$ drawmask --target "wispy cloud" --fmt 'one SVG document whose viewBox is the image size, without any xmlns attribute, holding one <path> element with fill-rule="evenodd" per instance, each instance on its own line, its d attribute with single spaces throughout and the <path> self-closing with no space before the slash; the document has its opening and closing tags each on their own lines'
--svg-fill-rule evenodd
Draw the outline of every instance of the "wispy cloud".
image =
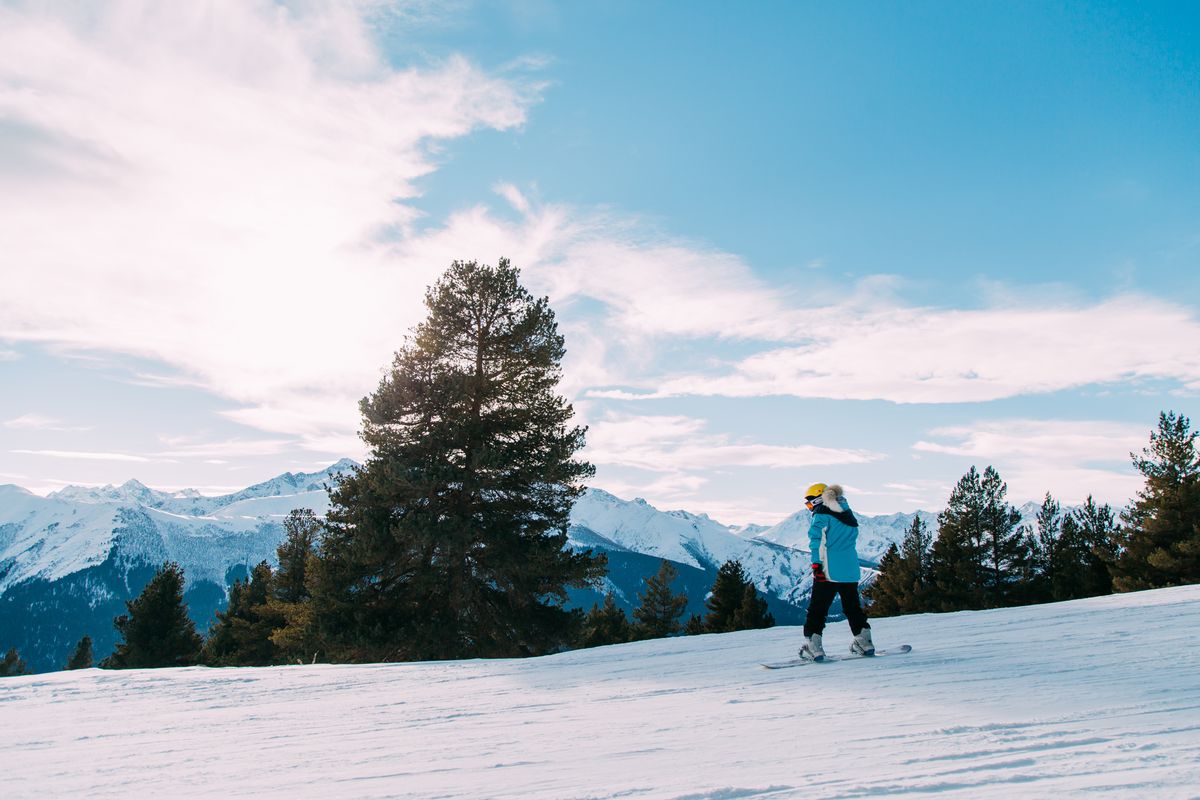
<svg viewBox="0 0 1200 800">
<path fill-rule="evenodd" d="M 15 449 L 9 452 L 19 454 L 40 456 L 72 460 L 92 460 L 148 463 L 159 460 L 137 455 L 124 453 L 79 451 L 37 450 Z"/>
<path fill-rule="evenodd" d="M 729 435 L 709 432 L 705 420 L 683 416 L 610 414 L 590 425 L 585 455 L 595 463 L 657 471 L 706 470 L 727 467 L 795 468 L 808 466 L 865 463 L 883 458 L 882 454 L 863 450 L 827 448 L 808 445 L 775 445 L 733 440 Z"/>
<path fill-rule="evenodd" d="M 680 375 L 627 397 L 658 398 L 686 395 L 721 395 L 739 397 L 766 395 L 865 400 L 880 399 L 901 403 L 979 402 L 1099 384 L 1146 380 L 1174 380 L 1190 391 L 1200 391 L 1200 323 L 1192 310 L 1165 301 L 1126 295 L 1089 306 L 998 308 L 965 311 L 907 308 L 878 310 L 846 308 L 837 310 L 838 322 L 813 325 L 810 341 L 801 345 L 770 349 L 744 358 L 724 373 Z"/>
<path fill-rule="evenodd" d="M 212 441 L 197 437 L 164 437 L 160 440 L 169 448 L 154 455 L 160 458 L 187 459 L 200 459 L 208 463 L 225 463 L 226 459 L 274 455 L 297 449 L 296 439 L 231 439 Z"/>
<path fill-rule="evenodd" d="M 1129 454 L 1146 446 L 1150 430 L 1144 426 L 1102 421 L 1006 419 L 981 422 L 970 425 L 939 428 L 929 431 L 929 436 L 936 441 L 920 440 L 912 448 L 919 452 L 963 457 L 981 468 L 988 464 L 995 466 L 1008 483 L 1012 497 L 1021 501 L 1040 499 L 1047 491 L 1069 503 L 1081 502 L 1088 494 L 1122 507 L 1142 485 L 1142 480 L 1131 467 Z"/>
<path fill-rule="evenodd" d="M 60 420 L 35 413 L 29 413 L 6 421 L 2 424 L 8 428 L 22 430 L 36 430 L 69 432 L 88 430 L 88 428 L 67 426 Z"/>
</svg>

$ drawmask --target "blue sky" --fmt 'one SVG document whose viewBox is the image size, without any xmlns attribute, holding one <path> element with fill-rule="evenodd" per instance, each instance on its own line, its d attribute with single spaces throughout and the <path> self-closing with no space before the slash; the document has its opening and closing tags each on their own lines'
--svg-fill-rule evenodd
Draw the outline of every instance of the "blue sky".
<svg viewBox="0 0 1200 800">
<path fill-rule="evenodd" d="M 1097 497 L 1121 506 L 1139 486 L 1127 453 L 1144 445 L 1160 409 L 1193 414 L 1200 385 L 1200 91 L 1200 13 L 1194 4 L 910 3 L 903 4 L 639 3 L 276 4 L 216 2 L 173 7 L 118 1 L 94 7 L 0 2 L 0 278 L 0 480 L 47 492 L 66 483 L 118 483 L 133 476 L 152 486 L 215 492 L 361 455 L 355 401 L 371 390 L 407 329 L 421 318 L 421 291 L 453 258 L 514 259 L 532 290 L 550 295 L 570 349 L 563 389 L 587 424 L 598 486 L 665 507 L 704 511 L 727 523 L 773 522 L 800 506 L 799 489 L 815 481 L 846 483 L 857 507 L 874 512 L 937 508 L 969 465 L 995 464 L 1015 499 Z"/>
</svg>

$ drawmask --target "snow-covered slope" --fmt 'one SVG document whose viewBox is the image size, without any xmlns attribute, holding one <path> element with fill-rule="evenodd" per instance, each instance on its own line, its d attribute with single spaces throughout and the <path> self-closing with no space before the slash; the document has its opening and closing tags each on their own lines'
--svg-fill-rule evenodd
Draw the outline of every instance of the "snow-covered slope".
<svg viewBox="0 0 1200 800">
<path fill-rule="evenodd" d="M 877 641 L 914 645 L 909 656 L 767 671 L 756 664 L 790 655 L 800 636 L 794 627 L 650 641 L 532 659 L 351 666 L 67 672 L 0 680 L 0 751 L 5 754 L 4 797 L 136 797 L 679 798 L 942 797 L 965 798 L 1196 798 L 1200 779 L 1200 653 L 1191 643 L 1200 622 L 1200 587 L 1194 586 L 1033 607 L 876 620 Z M 827 630 L 829 648 L 842 650 L 850 639 L 844 624 Z"/>
</svg>

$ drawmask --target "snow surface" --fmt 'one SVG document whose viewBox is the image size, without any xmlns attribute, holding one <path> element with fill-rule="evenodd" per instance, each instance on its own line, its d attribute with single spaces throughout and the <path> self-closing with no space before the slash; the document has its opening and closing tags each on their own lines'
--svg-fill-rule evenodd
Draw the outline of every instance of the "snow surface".
<svg viewBox="0 0 1200 800">
<path fill-rule="evenodd" d="M 791 656 L 801 634 L 795 628 L 678 638 L 578 651 L 537 659 L 345 666 L 64 672 L 0 680 L 0 750 L 4 755 L 3 793 L 6 798 L 101 797 L 727 798 L 878 797 L 1040 798 L 1045 797 L 1200 798 L 1200 653 L 1193 641 L 1200 622 L 1200 585 L 1033 607 L 876 620 L 877 644 L 912 643 L 912 655 L 767 671 L 757 664 Z M 826 648 L 842 651 L 850 639 L 843 622 L 826 629 Z"/>
</svg>

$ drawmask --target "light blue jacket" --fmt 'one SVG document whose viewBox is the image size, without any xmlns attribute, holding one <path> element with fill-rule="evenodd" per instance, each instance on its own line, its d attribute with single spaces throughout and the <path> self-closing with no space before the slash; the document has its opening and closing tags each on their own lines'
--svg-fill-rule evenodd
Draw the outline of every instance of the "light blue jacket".
<svg viewBox="0 0 1200 800">
<path fill-rule="evenodd" d="M 856 547 L 858 532 L 857 522 L 844 496 L 840 496 L 832 503 L 824 502 L 815 507 L 809 533 L 810 547 L 813 563 L 822 563 L 827 579 L 833 582 L 859 582 L 860 570 Z M 827 495 L 823 500 L 827 501 L 835 499 Z M 840 505 L 841 511 L 835 510 L 835 504 Z"/>
</svg>

